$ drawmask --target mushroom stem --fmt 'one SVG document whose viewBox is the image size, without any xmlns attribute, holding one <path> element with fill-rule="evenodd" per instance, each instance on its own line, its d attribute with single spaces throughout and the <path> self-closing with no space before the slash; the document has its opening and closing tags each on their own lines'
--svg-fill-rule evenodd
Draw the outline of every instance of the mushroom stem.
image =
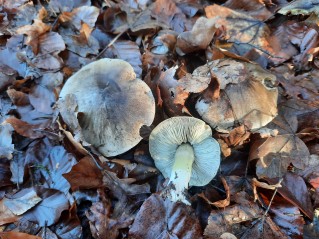
<svg viewBox="0 0 319 239">
<path fill-rule="evenodd" d="M 195 157 L 193 148 L 190 144 L 186 143 L 179 146 L 176 151 L 175 156 L 175 161 L 172 170 L 170 178 L 169 183 L 173 185 L 173 187 L 170 191 L 171 200 L 175 202 L 177 201 L 181 201 L 185 203 L 189 204 L 185 197 L 184 192 L 188 187 L 188 183 L 189 183 L 191 177 L 192 167 Z"/>
</svg>

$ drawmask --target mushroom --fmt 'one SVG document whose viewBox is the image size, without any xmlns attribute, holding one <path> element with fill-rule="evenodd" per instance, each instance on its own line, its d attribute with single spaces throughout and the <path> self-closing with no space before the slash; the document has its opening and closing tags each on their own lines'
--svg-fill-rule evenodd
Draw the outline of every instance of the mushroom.
<svg viewBox="0 0 319 239">
<path fill-rule="evenodd" d="M 172 186 L 167 196 L 173 201 L 180 201 L 189 204 L 185 197 L 185 190 L 190 186 L 203 186 L 209 183 L 215 176 L 220 164 L 220 148 L 218 143 L 212 136 L 212 132 L 210 126 L 203 121 L 193 117 L 181 116 L 170 118 L 162 122 L 154 128 L 149 137 L 149 150 L 157 168 L 160 170 L 165 178 L 169 178 L 169 182 Z"/>
<path fill-rule="evenodd" d="M 254 131 L 268 124 L 277 114 L 277 108 L 278 90 L 276 86 L 276 76 L 268 72 L 258 65 L 228 58 L 213 61 L 201 67 L 201 74 L 211 78 L 212 76 L 218 81 L 220 89 L 219 98 L 212 97 L 214 89 L 208 88 L 196 102 L 195 107 L 201 118 L 217 131 L 227 133 L 240 123 L 245 125 L 247 129 Z"/>
<path fill-rule="evenodd" d="M 155 113 L 155 101 L 150 89 L 145 82 L 137 78 L 131 65 L 123 60 L 105 58 L 89 64 L 85 66 L 75 74 L 67 80 L 60 93 L 60 99 L 65 100 L 71 95 L 75 96 L 78 107 L 77 110 L 79 113 L 78 118 L 84 139 L 99 150 L 102 154 L 108 157 L 118 155 L 127 151 L 139 143 L 142 138 L 139 134 L 140 127 L 144 125 L 150 126 L 153 121 Z M 61 111 L 62 118 L 64 118 L 63 111 Z"/>
</svg>

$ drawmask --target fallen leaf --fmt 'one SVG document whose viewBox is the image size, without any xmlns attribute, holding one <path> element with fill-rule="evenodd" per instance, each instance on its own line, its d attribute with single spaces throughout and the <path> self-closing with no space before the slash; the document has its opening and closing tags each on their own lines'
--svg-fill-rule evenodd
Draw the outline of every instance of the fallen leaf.
<svg viewBox="0 0 319 239">
<path fill-rule="evenodd" d="M 58 237 L 62 239 L 68 239 L 79 238 L 82 233 L 83 228 L 82 230 L 81 222 L 77 214 L 78 213 L 78 209 L 75 202 L 71 206 L 68 211 L 64 211 L 58 223 L 53 226 L 52 228 Z"/>
<path fill-rule="evenodd" d="M 303 227 L 305 222 L 298 207 L 293 205 L 289 203 L 283 198 L 277 195 L 272 199 L 272 195 L 266 196 L 262 193 L 260 193 L 265 204 L 270 207 L 269 210 L 269 214 L 276 225 L 278 225 L 285 234 L 292 238 L 302 236 L 303 232 Z M 271 205 L 269 205 L 269 200 L 271 200 Z"/>
<path fill-rule="evenodd" d="M 208 224 L 204 231 L 204 235 L 210 237 L 214 238 L 219 237 L 225 232 L 232 232 L 232 226 L 236 227 L 236 223 L 237 224 L 244 222 L 251 221 L 261 216 L 262 212 L 260 208 L 254 203 L 247 200 L 247 194 L 242 191 L 236 195 L 241 198 L 241 205 L 239 204 L 231 205 L 220 211 L 218 210 L 212 210 L 210 215 L 208 219 Z"/>
<path fill-rule="evenodd" d="M 229 186 L 227 184 L 226 180 L 222 177 L 221 176 L 221 180 L 225 189 L 226 198 L 225 199 L 214 202 L 212 202 L 206 197 L 204 193 L 199 194 L 198 196 L 202 198 L 208 203 L 218 208 L 224 208 L 230 205 L 230 193 Z"/>
<path fill-rule="evenodd" d="M 19 217 L 14 214 L 6 207 L 4 203 L 4 199 L 0 200 L 0 226 L 18 221 L 19 219 Z"/>
<path fill-rule="evenodd" d="M 278 188 L 282 187 L 281 183 L 281 179 L 277 184 L 271 185 L 270 185 L 266 183 L 258 181 L 256 178 L 253 178 L 252 181 L 253 190 L 254 194 L 254 201 L 257 201 L 258 197 L 257 192 L 257 187 L 263 188 L 265 189 L 276 190 Z"/>
<path fill-rule="evenodd" d="M 89 210 L 85 213 L 88 219 L 90 224 L 90 228 L 94 237 L 94 238 L 101 239 L 107 238 L 112 239 L 117 239 L 120 233 L 120 230 L 126 228 L 130 226 L 133 220 L 133 217 L 127 216 L 124 215 L 118 218 L 112 218 L 112 211 L 111 202 L 102 194 L 102 200 L 98 202 L 93 203 Z"/>
<path fill-rule="evenodd" d="M 201 50 L 206 49 L 212 40 L 217 29 L 220 25 L 217 24 L 215 20 L 204 18 L 206 17 L 200 17 L 196 22 L 193 27 L 191 31 L 187 31 L 180 34 L 177 38 L 176 47 L 176 51 L 179 55 L 183 55 L 197 50 Z"/>
<path fill-rule="evenodd" d="M 288 239 L 289 237 L 283 233 L 280 229 L 273 221 L 270 217 L 265 217 L 264 220 L 258 219 L 252 223 L 253 225 L 247 230 L 244 233 L 241 237 L 241 239 L 262 238 L 269 238 Z"/>
<path fill-rule="evenodd" d="M 57 222 L 60 217 L 61 213 L 69 208 L 69 203 L 67 197 L 63 193 L 53 189 L 38 188 L 37 191 L 38 195 L 42 198 L 42 201 L 33 208 L 24 214 L 23 218 L 33 222 L 37 223 L 41 226 L 50 226 Z"/>
<path fill-rule="evenodd" d="M 103 184 L 111 191 L 113 196 L 118 200 L 114 207 L 113 214 L 115 218 L 120 216 L 124 213 L 128 215 L 132 214 L 132 208 L 135 204 L 130 204 L 129 199 L 131 197 L 135 197 L 139 195 L 145 195 L 150 193 L 150 187 L 148 183 L 140 184 L 134 184 L 135 179 L 119 179 L 113 172 L 103 171 Z"/>
<path fill-rule="evenodd" d="M 9 117 L 11 118 L 6 119 L 6 122 L 10 124 L 14 129 L 16 132 L 23 136 L 34 139 L 43 137 L 44 135 L 42 131 L 41 133 L 41 129 L 43 129 L 45 125 L 41 124 L 32 125 L 28 123 L 14 117 Z"/>
<path fill-rule="evenodd" d="M 10 176 L 11 178 L 10 164 L 9 160 L 4 158 L 1 158 L 0 161 L 0 187 L 3 187 L 11 185 Z"/>
<path fill-rule="evenodd" d="M 50 30 L 51 26 L 47 25 L 40 20 L 38 19 L 34 19 L 34 23 L 31 25 L 27 25 L 19 28 L 17 31 L 18 34 L 25 34 L 28 36 L 26 42 L 26 44 L 31 46 L 34 54 L 36 55 L 39 53 L 40 37 L 41 36 Z"/>
<path fill-rule="evenodd" d="M 96 164 L 95 164 L 90 156 L 85 156 L 87 157 L 82 158 L 78 163 L 73 166 L 71 171 L 67 173 L 63 174 L 63 177 L 67 179 L 71 186 L 71 189 L 73 192 L 80 189 L 88 189 L 97 188 L 102 186 L 102 174 L 99 168 L 97 168 Z"/>
<path fill-rule="evenodd" d="M 319 9 L 317 5 L 319 2 L 316 0 L 296 0 L 296 1 L 289 3 L 284 7 L 279 10 L 278 13 L 286 15 L 288 14 L 297 15 L 309 15 L 312 13 L 316 13 L 314 14 L 319 15 Z"/>
<path fill-rule="evenodd" d="M 267 5 L 263 1 L 257 0 L 248 0 L 240 1 L 232 0 L 228 0 L 224 5 L 224 6 L 250 16 L 262 21 L 264 21 L 270 19 L 273 15 L 273 13 L 267 9 Z"/>
<path fill-rule="evenodd" d="M 299 176 L 295 174 L 291 173 L 286 173 L 286 174 L 283 179 L 281 188 L 278 188 L 278 193 L 283 196 L 286 200 L 300 209 L 308 218 L 312 218 L 313 216 L 312 204 L 310 199 L 310 195 L 306 185 L 303 179 Z M 274 184 L 274 183 L 279 180 L 269 179 L 264 179 L 269 183 Z"/>
<path fill-rule="evenodd" d="M 267 25 L 263 22 L 247 15 L 230 9 L 225 7 L 214 4 L 206 7 L 205 11 L 207 18 L 211 19 L 215 21 L 215 25 L 219 28 L 222 26 L 224 29 L 225 38 L 227 42 L 234 43 L 240 46 L 241 54 L 238 55 L 243 55 L 252 49 L 260 50 L 269 54 L 273 53 L 272 48 L 269 42 L 269 35 L 270 31 Z M 236 52 L 235 48 L 234 50 L 235 54 Z"/>
<path fill-rule="evenodd" d="M 34 188 L 25 188 L 20 191 L 12 195 L 7 195 L 5 199 L 4 200 L 4 204 L 10 211 L 16 215 L 20 215 L 32 208 L 42 200 L 37 194 Z"/>
<path fill-rule="evenodd" d="M 131 64 L 138 79 L 142 77 L 142 67 L 141 69 L 142 64 L 141 59 L 141 55 L 139 47 L 136 43 L 132 41 L 118 40 L 113 45 L 109 47 L 103 55 L 104 56 L 110 58 L 115 58 L 124 60 Z"/>
<path fill-rule="evenodd" d="M 69 153 L 61 146 L 55 146 L 50 149 L 50 153 L 44 158 L 42 158 L 40 162 L 37 162 L 42 166 L 37 170 L 40 170 L 44 178 L 45 178 L 49 188 L 60 190 L 62 192 L 67 195 L 70 188 L 70 184 L 62 175 L 71 171 L 72 166 L 74 166 L 77 162 L 73 155 Z"/>
<path fill-rule="evenodd" d="M 0 232 L 0 239 L 6 239 L 10 238 L 15 239 L 41 239 L 41 237 L 27 234 L 25 233 L 10 231 L 8 232 Z"/>
<path fill-rule="evenodd" d="M 12 154 L 14 150 L 14 144 L 12 144 L 12 135 L 13 127 L 9 124 L 5 123 L 1 123 L 0 126 L 0 157 L 3 157 L 8 159 L 12 159 Z"/>
<path fill-rule="evenodd" d="M 318 221 L 319 213 L 318 209 L 315 209 L 314 213 L 313 222 L 308 224 L 309 225 L 305 225 L 304 228 L 303 238 L 306 239 L 311 239 L 319 237 L 319 228 Z"/>
<path fill-rule="evenodd" d="M 181 203 L 174 203 L 169 200 L 164 200 L 161 196 L 153 194 L 144 202 L 136 216 L 134 222 L 131 227 L 129 231 L 129 237 L 133 239 L 142 238 L 148 239 L 159 238 L 167 238 L 171 237 L 176 238 L 183 238 L 187 239 L 196 238 L 202 238 L 202 232 L 198 220 L 195 216 L 190 207 L 188 207 Z"/>
</svg>

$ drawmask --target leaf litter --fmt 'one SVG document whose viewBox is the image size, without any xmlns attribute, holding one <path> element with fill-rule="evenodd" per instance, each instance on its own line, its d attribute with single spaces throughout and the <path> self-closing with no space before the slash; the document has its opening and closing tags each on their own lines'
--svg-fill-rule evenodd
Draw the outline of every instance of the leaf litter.
<svg viewBox="0 0 319 239">
<path fill-rule="evenodd" d="M 318 11 L 315 1 L 225 1 L 221 4 L 195 1 L 102 1 L 72 0 L 30 1 L 26 0 L 8 1 L 4 0 L 0 9 L 0 165 L 0 212 L 1 238 L 155 238 L 302 238 L 315 238 L 318 234 L 319 171 L 318 122 Z M 143 128 L 144 140 L 132 150 L 112 158 L 106 158 L 83 139 L 78 119 L 82 115 L 77 110 L 77 104 L 71 96 L 67 102 L 56 104 L 60 90 L 66 80 L 83 66 L 102 57 L 123 59 L 132 65 L 136 75 L 150 86 L 156 101 L 156 116 L 152 126 Z M 206 186 L 189 188 L 191 206 L 171 202 L 160 196 L 166 181 L 156 168 L 148 151 L 148 135 L 154 126 L 167 118 L 181 115 L 190 115 L 204 120 L 211 126 L 215 137 L 221 145 L 223 156 L 220 175 Z M 61 120 L 60 111 L 65 117 Z"/>
</svg>

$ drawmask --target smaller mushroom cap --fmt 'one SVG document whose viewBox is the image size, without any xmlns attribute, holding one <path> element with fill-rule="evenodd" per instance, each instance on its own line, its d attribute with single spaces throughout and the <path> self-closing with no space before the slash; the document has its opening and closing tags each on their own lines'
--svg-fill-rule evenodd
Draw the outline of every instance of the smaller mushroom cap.
<svg viewBox="0 0 319 239">
<path fill-rule="evenodd" d="M 118 59 L 111 59 L 105 58 L 89 64 L 85 66 L 67 80 L 60 93 L 60 99 L 65 100 L 70 93 L 75 96 L 78 107 L 77 111 L 82 113 L 79 122 L 85 140 L 97 148 L 100 152 L 106 156 L 114 156 L 123 153 L 127 151 L 139 143 L 142 138 L 139 134 L 141 126 L 146 125 L 148 126 L 152 124 L 155 114 L 155 101 L 151 91 L 147 84 L 143 81 L 137 78 L 131 65 L 125 61 Z M 61 112 L 63 119 L 64 117 L 63 112 Z"/>
<path fill-rule="evenodd" d="M 162 122 L 154 128 L 150 135 L 149 142 L 149 147 L 150 153 L 154 160 L 156 167 L 161 171 L 165 178 L 169 178 L 171 175 L 172 169 L 177 148 L 184 143 L 188 143 L 193 147 L 195 158 L 192 168 L 192 172 L 189 184 L 189 186 L 203 186 L 209 183 L 216 175 L 220 164 L 220 147 L 217 141 L 212 136 L 211 128 L 203 121 L 193 117 L 182 116 L 178 117 L 172 117 Z"/>
</svg>

